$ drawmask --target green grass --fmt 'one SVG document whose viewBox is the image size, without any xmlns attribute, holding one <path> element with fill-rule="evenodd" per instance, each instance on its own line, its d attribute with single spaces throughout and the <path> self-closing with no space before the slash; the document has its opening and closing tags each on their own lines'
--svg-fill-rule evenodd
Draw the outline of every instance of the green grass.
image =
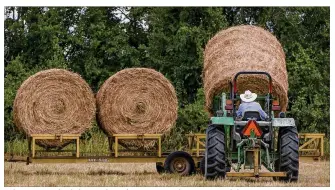
<svg viewBox="0 0 335 190">
<path fill-rule="evenodd" d="M 13 154 L 19 156 L 27 156 L 28 154 L 28 146 L 26 140 L 22 139 L 19 139 L 17 138 L 11 141 L 5 141 L 5 144 L 4 149 L 5 153 L 8 153 Z"/>
<path fill-rule="evenodd" d="M 80 151 L 86 153 L 95 155 L 96 154 L 108 154 L 109 150 L 108 139 L 106 135 L 99 131 L 97 132 L 91 133 L 91 137 L 80 141 Z M 28 150 L 28 144 L 27 139 L 13 139 L 15 140 L 5 142 L 5 153 L 14 154 L 12 155 L 21 156 L 27 156 L 29 151 Z M 63 150 L 75 150 L 75 144 L 73 143 L 64 148 Z M 42 150 L 42 148 L 37 146 L 37 150 Z"/>
<path fill-rule="evenodd" d="M 80 152 L 86 155 L 94 156 L 101 155 L 109 155 L 110 151 L 109 148 L 108 137 L 100 130 L 93 129 L 87 133 L 85 133 L 81 136 L 80 145 Z M 185 150 L 188 146 L 186 144 L 187 140 L 185 135 L 178 133 L 175 131 L 165 137 L 162 143 L 162 147 L 163 151 L 181 150 Z M 28 149 L 28 144 L 27 139 L 21 139 L 17 138 L 13 140 L 5 142 L 5 153 L 10 154 L 17 156 L 27 156 L 29 152 Z M 61 150 L 75 150 L 75 143 L 71 143 Z M 36 146 L 36 150 L 42 150 L 43 148 Z M 53 155 L 57 153 L 49 153 L 46 155 Z"/>
</svg>

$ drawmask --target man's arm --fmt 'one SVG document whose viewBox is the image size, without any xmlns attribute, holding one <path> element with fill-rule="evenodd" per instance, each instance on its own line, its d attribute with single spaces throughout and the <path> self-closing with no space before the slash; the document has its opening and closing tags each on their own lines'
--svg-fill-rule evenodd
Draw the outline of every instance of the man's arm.
<svg viewBox="0 0 335 190">
<path fill-rule="evenodd" d="M 236 116 L 242 116 L 243 112 L 243 104 L 242 102 L 239 106 L 238 110 L 236 112 Z"/>
<path fill-rule="evenodd" d="M 258 102 L 255 102 L 258 104 L 259 108 L 258 110 L 263 120 L 265 120 L 268 116 L 262 108 Z"/>
</svg>

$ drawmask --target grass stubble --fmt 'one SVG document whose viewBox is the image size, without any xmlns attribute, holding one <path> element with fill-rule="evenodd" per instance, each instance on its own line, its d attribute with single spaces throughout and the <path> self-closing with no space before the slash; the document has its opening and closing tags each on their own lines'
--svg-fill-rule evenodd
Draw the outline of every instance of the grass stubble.
<svg viewBox="0 0 335 190">
<path fill-rule="evenodd" d="M 5 162 L 4 167 L 4 176 L 5 186 L 47 186 L 51 187 L 62 186 L 137 186 L 199 186 L 218 187 L 222 186 L 229 187 L 267 186 L 275 187 L 278 186 L 298 186 L 302 187 L 319 186 L 330 186 L 330 161 L 320 161 L 318 162 L 300 162 L 300 168 L 299 181 L 296 183 L 287 183 L 275 181 L 271 178 L 262 178 L 258 179 L 252 178 L 227 178 L 224 180 L 216 180 L 212 181 L 204 180 L 203 176 L 199 174 L 183 177 L 173 174 L 157 174 L 154 163 L 139 164 L 137 163 L 97 163 L 75 164 L 36 164 L 26 165 L 23 163 Z"/>
</svg>

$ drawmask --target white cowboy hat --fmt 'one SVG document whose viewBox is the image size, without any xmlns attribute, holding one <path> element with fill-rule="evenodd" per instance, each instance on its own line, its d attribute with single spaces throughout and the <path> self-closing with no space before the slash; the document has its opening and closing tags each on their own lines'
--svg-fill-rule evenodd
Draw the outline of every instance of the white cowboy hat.
<svg viewBox="0 0 335 190">
<path fill-rule="evenodd" d="M 250 102 L 254 101 L 257 97 L 257 94 L 255 93 L 250 92 L 252 91 L 246 90 L 245 93 L 240 95 L 241 100 L 244 102 Z"/>
</svg>

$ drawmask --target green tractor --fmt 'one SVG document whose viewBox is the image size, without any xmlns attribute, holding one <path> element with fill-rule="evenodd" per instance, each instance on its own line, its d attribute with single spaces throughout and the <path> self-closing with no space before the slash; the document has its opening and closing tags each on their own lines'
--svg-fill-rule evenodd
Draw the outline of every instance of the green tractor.
<svg viewBox="0 0 335 190">
<path fill-rule="evenodd" d="M 201 169 L 207 179 L 223 178 L 227 176 L 236 177 L 272 177 L 276 180 L 291 182 L 298 180 L 299 166 L 299 156 L 298 152 L 299 148 L 298 134 L 294 119 L 286 117 L 284 112 L 280 112 L 276 118 L 273 111 L 279 112 L 281 108 L 278 103 L 272 96 L 272 79 L 269 73 L 265 72 L 240 72 L 236 74 L 232 82 L 230 82 L 230 93 L 222 93 L 220 109 L 217 110 L 215 117 L 211 117 L 210 124 L 206 131 L 206 148 L 205 155 L 200 164 Z M 241 100 L 237 90 L 237 78 L 241 75 L 256 75 L 266 75 L 269 80 L 269 89 L 268 93 L 262 96 L 258 96 L 256 100 L 265 103 L 263 110 L 267 113 L 268 117 L 266 120 L 261 120 L 259 111 L 246 110 L 241 117 L 237 117 L 236 112 L 237 102 Z M 242 169 L 247 170 L 252 170 L 252 172 L 241 172 Z M 261 172 L 263 166 L 268 172 Z"/>
</svg>

